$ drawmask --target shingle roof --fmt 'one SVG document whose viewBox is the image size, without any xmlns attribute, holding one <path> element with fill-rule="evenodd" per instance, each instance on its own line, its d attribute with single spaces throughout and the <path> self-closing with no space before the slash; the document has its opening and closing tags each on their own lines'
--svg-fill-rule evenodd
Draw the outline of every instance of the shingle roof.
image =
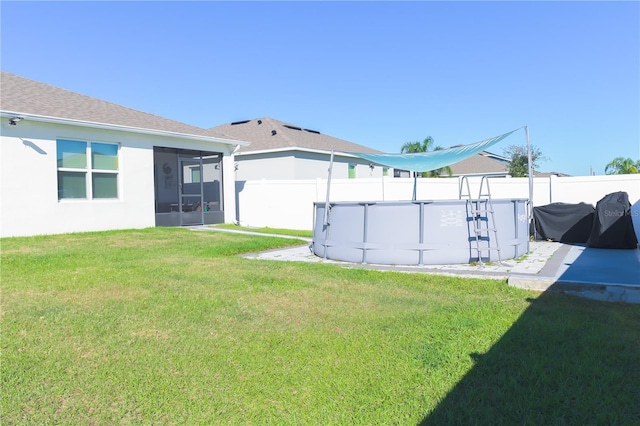
<svg viewBox="0 0 640 426">
<path fill-rule="evenodd" d="M 486 173 L 499 173 L 508 171 L 508 165 L 481 153 L 479 154 L 454 164 L 450 166 L 453 175 L 477 174 Z"/>
<path fill-rule="evenodd" d="M 0 75 L 0 110 L 28 115 L 29 114 L 47 117 L 136 128 L 217 138 L 224 138 L 214 132 L 126 107 L 116 104 L 32 80 L 2 71 Z"/>
<path fill-rule="evenodd" d="M 239 139 L 251 142 L 250 146 L 240 147 L 240 152 L 245 153 L 257 151 L 288 149 L 296 148 L 326 151 L 334 150 L 340 152 L 351 152 L 380 153 L 380 151 L 323 134 L 317 131 L 286 123 L 268 117 L 256 119 L 224 124 L 208 130 L 230 138 Z"/>
<path fill-rule="evenodd" d="M 563 177 L 569 177 L 572 176 L 561 172 L 543 172 L 537 173 L 539 172 L 534 172 L 534 177 L 548 177 L 552 176 Z"/>
</svg>

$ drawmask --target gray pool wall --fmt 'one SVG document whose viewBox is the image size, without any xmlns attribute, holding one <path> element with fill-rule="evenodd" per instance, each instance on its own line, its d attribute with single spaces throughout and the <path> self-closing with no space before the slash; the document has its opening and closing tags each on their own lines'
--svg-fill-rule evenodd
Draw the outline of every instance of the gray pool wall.
<svg viewBox="0 0 640 426">
<path fill-rule="evenodd" d="M 473 221 L 478 219 L 471 211 L 486 209 L 482 201 L 452 200 L 421 201 L 331 202 L 328 217 L 329 225 L 324 225 L 326 203 L 314 203 L 315 214 L 312 245 L 313 251 L 319 257 L 347 262 L 392 265 L 463 264 L 477 262 L 480 258 L 477 248 Z M 494 199 L 492 202 L 501 260 L 517 258 L 529 252 L 529 237 L 526 207 L 527 199 Z M 494 232 L 483 232 L 480 247 L 496 246 Z M 498 261 L 498 251 L 481 251 L 483 262 Z M 484 221 L 481 228 L 493 227 L 490 215 L 483 215 L 479 220 Z"/>
</svg>

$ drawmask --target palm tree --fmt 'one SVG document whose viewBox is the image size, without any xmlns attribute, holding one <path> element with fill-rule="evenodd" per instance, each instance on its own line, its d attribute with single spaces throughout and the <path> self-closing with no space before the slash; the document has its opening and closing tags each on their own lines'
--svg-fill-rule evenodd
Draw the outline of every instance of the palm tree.
<svg viewBox="0 0 640 426">
<path fill-rule="evenodd" d="M 606 175 L 618 174 L 636 174 L 640 173 L 640 160 L 634 162 L 631 158 L 615 157 L 610 163 L 606 165 L 605 170 Z"/>
<path fill-rule="evenodd" d="M 401 153 L 415 153 L 428 152 L 434 143 L 433 137 L 429 136 L 421 142 L 418 141 L 405 143 L 401 148 Z"/>
<path fill-rule="evenodd" d="M 405 143 L 401 148 L 401 153 L 420 153 L 429 152 L 434 143 L 433 137 L 428 136 L 421 142 L 418 141 Z M 428 171 L 421 172 L 421 177 L 440 177 L 445 171 L 450 177 L 452 174 L 452 169 L 448 166 L 439 169 Z M 433 148 L 434 151 L 443 149 L 442 147 L 438 146 Z"/>
<path fill-rule="evenodd" d="M 452 176 L 452 171 L 451 167 L 447 165 L 441 168 L 425 172 L 423 174 L 424 177 L 431 177 L 438 178 L 442 176 L 444 172 L 445 173 L 450 177 Z M 436 151 L 444 149 L 444 148 L 440 146 L 436 146 L 433 151 Z"/>
</svg>

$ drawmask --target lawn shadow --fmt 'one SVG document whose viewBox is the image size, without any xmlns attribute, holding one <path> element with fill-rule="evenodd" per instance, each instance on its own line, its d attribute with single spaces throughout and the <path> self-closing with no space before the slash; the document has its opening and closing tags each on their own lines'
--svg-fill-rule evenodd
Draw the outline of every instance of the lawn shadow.
<svg viewBox="0 0 640 426">
<path fill-rule="evenodd" d="M 475 363 L 471 370 L 455 385 L 434 410 L 421 421 L 419 425 L 513 425 L 640 424 L 640 306 L 599 302 L 562 295 L 544 293 L 538 298 L 529 300 L 530 305 L 508 332 L 485 354 L 469 354 Z M 630 316 L 634 319 L 631 324 L 627 321 Z"/>
</svg>

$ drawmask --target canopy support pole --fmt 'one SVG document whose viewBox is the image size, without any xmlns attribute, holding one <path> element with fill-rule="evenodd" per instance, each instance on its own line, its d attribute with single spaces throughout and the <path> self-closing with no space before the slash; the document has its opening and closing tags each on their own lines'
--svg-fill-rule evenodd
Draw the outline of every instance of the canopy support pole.
<svg viewBox="0 0 640 426">
<path fill-rule="evenodd" d="M 328 171 L 327 188 L 326 193 L 326 197 L 324 214 L 323 225 L 327 226 L 328 224 L 329 204 L 330 200 L 330 190 L 332 174 L 332 169 L 334 158 L 334 151 L 332 147 L 330 158 L 330 163 Z M 325 249 L 326 252 L 326 246 Z"/>
<path fill-rule="evenodd" d="M 533 219 L 533 173 L 532 152 L 530 143 L 529 132 L 528 126 L 525 126 L 526 141 L 527 145 L 528 169 L 528 181 L 529 189 L 528 218 L 528 223 L 531 224 Z M 534 231 L 535 233 L 535 226 Z"/>
</svg>

